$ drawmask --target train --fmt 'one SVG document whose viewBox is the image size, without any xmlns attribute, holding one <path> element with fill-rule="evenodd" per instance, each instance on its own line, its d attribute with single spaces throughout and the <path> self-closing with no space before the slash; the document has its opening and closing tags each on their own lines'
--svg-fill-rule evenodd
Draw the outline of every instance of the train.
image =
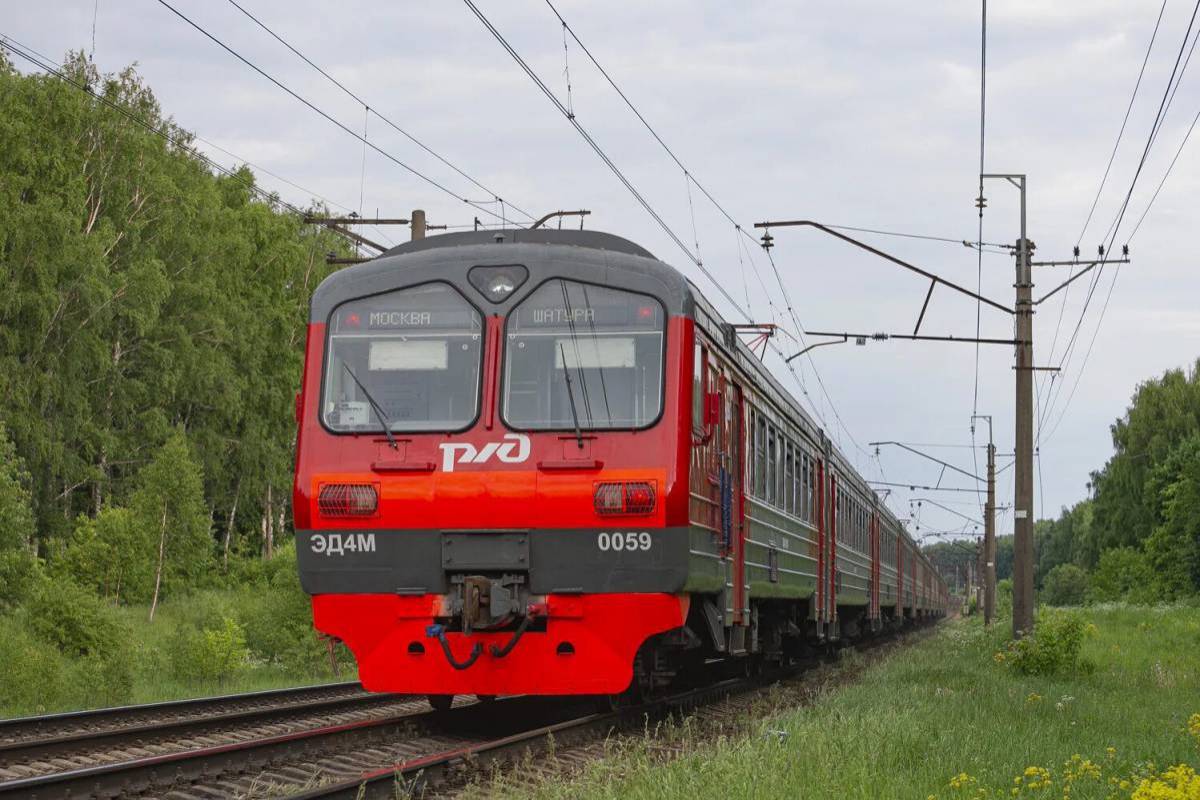
<svg viewBox="0 0 1200 800">
<path fill-rule="evenodd" d="M 703 664 L 724 663 L 748 670 L 946 614 L 948 586 L 870 486 L 708 300 L 682 273 L 625 238 L 595 230 L 505 229 L 448 233 L 408 242 L 328 276 L 312 294 L 301 389 L 296 398 L 298 432 L 293 499 L 299 574 L 319 632 L 347 645 L 367 690 L 428 696 L 434 707 L 446 707 L 455 695 L 587 695 L 643 698 Z"/>
</svg>

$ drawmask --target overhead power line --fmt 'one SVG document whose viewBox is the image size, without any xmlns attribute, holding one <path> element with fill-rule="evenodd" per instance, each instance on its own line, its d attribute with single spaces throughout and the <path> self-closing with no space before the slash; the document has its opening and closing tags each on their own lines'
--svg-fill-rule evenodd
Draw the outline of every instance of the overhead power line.
<svg viewBox="0 0 1200 800">
<path fill-rule="evenodd" d="M 1076 246 L 1080 245 L 1089 226 L 1105 186 L 1125 131 L 1135 101 L 1161 24 L 1167 1 L 1163 0 L 1134 87 L 1111 153 L 1099 186 L 1077 240 Z"/>
<path fill-rule="evenodd" d="M 373 115 L 417 146 L 497 201 L 502 200 L 500 195 L 437 152 L 386 116 L 360 96 L 350 89 L 277 33 L 260 19 L 234 0 L 227 0 L 230 4 L 268 34 L 366 109 L 368 113 Z M 533 221 L 533 216 L 509 201 L 506 205 Z"/>
<path fill-rule="evenodd" d="M 689 209 L 691 205 L 690 189 L 693 185 L 734 228 L 738 235 L 757 244 L 752 234 L 748 233 L 683 162 L 631 100 L 561 14 L 551 0 L 546 0 L 547 5 L 562 26 L 625 104 L 684 175 L 689 193 Z M 577 121 L 573 109 L 566 108 L 532 72 L 474 4 L 471 0 L 466 0 L 468 6 L 518 62 L 565 116 L 611 168 L 615 168 Z M 731 305 L 749 322 L 754 321 L 750 311 L 742 308 L 704 266 L 699 254 L 698 240 L 694 253 L 652 213 L 676 243 L 703 272 Z M 768 257 L 799 341 L 804 344 L 804 332 L 778 270 L 768 250 Z M 839 426 L 862 454 L 868 455 L 844 424 L 810 355 L 810 363 L 823 395 L 830 405 Z M 807 391 L 803 381 L 789 362 L 785 361 L 785 365 L 805 395 Z M 782 358 L 783 354 L 777 347 L 768 342 L 773 350 Z M 764 294 L 771 306 L 770 293 L 763 286 Z M 813 411 L 824 421 L 823 414 L 813 405 Z M 751 266 L 758 275 L 757 265 L 751 256 Z M 952 240 L 958 243 L 967 244 L 959 240 Z"/>
<path fill-rule="evenodd" d="M 411 174 L 442 192 L 494 218 L 501 219 L 501 215 L 455 192 L 443 184 L 406 163 L 393 154 L 370 142 L 358 132 L 352 129 L 271 75 L 174 7 L 166 0 L 157 0 L 157 2 L 248 67 L 311 110 L 355 139 Z"/>
<path fill-rule="evenodd" d="M 4 48 L 68 85 L 90 96 L 106 107 L 120 114 L 146 131 L 159 137 L 203 162 L 212 169 L 232 179 L 240 179 L 239 173 L 220 164 L 179 137 L 168 133 L 166 129 L 154 126 L 127 108 L 94 91 L 88 85 L 78 82 L 65 73 L 62 65 L 43 55 L 5 34 L 0 34 Z M 302 217 L 305 212 L 293 204 L 251 182 L 246 182 L 246 187 L 266 202 L 282 206 Z M 345 206 L 332 202 L 321 196 L 269 172 L 263 171 L 327 204 L 350 210 Z M 262 170 L 250 162 L 193 134 L 188 135 L 217 149 L 257 170 Z"/>
<path fill-rule="evenodd" d="M 1197 0 L 1175 60 L 1174 65 L 1137 167 L 1119 210 L 1109 230 L 1106 252 L 1110 251 L 1117 238 L 1131 199 L 1159 130 L 1174 98 L 1174 90 L 1182 79 L 1187 63 L 1180 67 L 1200 9 L 1200 0 Z M 1119 268 L 1114 274 L 1087 350 L 1076 374 L 1072 388 L 1051 431 L 1051 436 L 1064 417 L 1086 368 L 1120 272 Z M 1071 356 L 1090 301 L 1099 282 L 1104 265 L 1101 265 L 1091 283 L 1081 314 L 1058 366 L 1060 370 Z M 1045 415 L 1048 420 L 1062 391 L 1062 382 L 1050 398 Z"/>
<path fill-rule="evenodd" d="M 1167 1 L 1163 0 L 1128 104 L 1099 186 L 1077 240 L 1076 247 L 1078 248 L 1090 224 L 1105 186 L 1128 123 L 1129 118 L 1143 79 L 1148 62 L 1160 28 Z M 1057 350 L 1057 343 L 1061 329 L 1070 292 L 1070 280 L 1064 291 L 1050 348 L 1047 355 L 1047 360 L 1052 361 Z M 1043 419 L 1039 417 L 1039 443 L 1041 438 L 1040 433 Z M 1053 396 L 1053 382 L 1051 388 Z"/>
</svg>

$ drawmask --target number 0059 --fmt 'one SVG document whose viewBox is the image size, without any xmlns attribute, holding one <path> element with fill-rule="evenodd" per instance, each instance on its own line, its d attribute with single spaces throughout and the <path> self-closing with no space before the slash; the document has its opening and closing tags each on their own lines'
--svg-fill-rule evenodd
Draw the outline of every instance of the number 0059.
<svg viewBox="0 0 1200 800">
<path fill-rule="evenodd" d="M 651 548 L 652 540 L 649 532 L 600 532 L 597 539 L 598 549 L 602 551 L 647 551 Z"/>
</svg>

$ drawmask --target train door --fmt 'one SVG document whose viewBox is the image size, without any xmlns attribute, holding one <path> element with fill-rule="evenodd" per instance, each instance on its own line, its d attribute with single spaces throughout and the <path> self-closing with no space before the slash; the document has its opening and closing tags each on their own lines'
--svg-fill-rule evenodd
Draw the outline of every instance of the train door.
<svg viewBox="0 0 1200 800">
<path fill-rule="evenodd" d="M 745 569 L 746 536 L 744 487 L 745 467 L 744 442 L 744 397 L 740 386 L 730 381 L 723 386 L 722 440 L 725 444 L 723 468 L 729 477 L 724 481 L 728 484 L 727 498 L 723 498 L 723 505 L 731 517 L 729 524 L 733 546 L 734 574 L 732 584 L 734 613 L 733 624 L 746 625 L 749 621 L 749 590 Z"/>
<path fill-rule="evenodd" d="M 877 621 L 880 617 L 880 511 L 877 504 L 871 510 L 871 580 L 870 585 L 871 589 L 868 605 L 868 617 L 871 621 L 871 630 L 875 630 Z"/>
</svg>

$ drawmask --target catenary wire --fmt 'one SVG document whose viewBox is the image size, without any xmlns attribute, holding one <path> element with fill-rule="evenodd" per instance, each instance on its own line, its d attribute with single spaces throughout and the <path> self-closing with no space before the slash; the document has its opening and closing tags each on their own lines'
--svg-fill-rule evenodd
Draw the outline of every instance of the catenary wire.
<svg viewBox="0 0 1200 800">
<path fill-rule="evenodd" d="M 1180 65 L 1194 27 L 1197 15 L 1200 10 L 1200 0 L 1196 1 L 1192 13 L 1157 113 L 1137 168 L 1119 211 L 1110 227 L 1106 252 L 1110 252 L 1118 235 L 1134 190 L 1144 167 L 1158 131 L 1174 97 L 1172 89 L 1183 76 Z M 1053 434 L 1064 417 L 1081 379 L 1089 359 L 1120 272 L 1116 269 L 1087 350 L 1076 374 L 1072 388 L 1049 435 Z M 1089 304 L 1101 277 L 1099 273 L 1092 282 L 1079 319 L 1059 365 L 1060 370 L 1074 351 L 1074 346 Z M 1062 390 L 1060 382 L 1058 390 L 1049 401 L 1049 408 L 1046 413 L 1048 419 Z M 1102 272 L 1104 265 L 1100 264 L 1097 272 Z"/>
<path fill-rule="evenodd" d="M 174 146 L 201 160 L 211 168 L 231 179 L 241 179 L 238 173 L 218 163 L 179 137 L 151 124 L 128 109 L 93 91 L 88 85 L 77 82 L 64 72 L 63 66 L 5 34 L 0 34 L 4 48 L 15 54 L 66 84 L 89 95 L 107 107 L 119 113 L 145 130 L 158 136 Z M 246 186 L 266 202 L 280 205 L 301 217 L 305 213 L 302 209 L 255 184 L 250 183 Z M 209 145 L 264 173 L 279 177 L 200 137 L 189 133 L 190 137 Z M 349 210 L 346 206 L 332 202 L 293 183 L 281 178 L 285 182 L 328 204 Z"/>
<path fill-rule="evenodd" d="M 157 2 L 248 67 L 321 117 L 406 171 L 442 192 L 494 218 L 502 217 L 484 206 L 472 202 L 431 177 L 416 169 L 389 152 L 374 144 L 367 141 L 358 133 L 268 73 L 177 9 L 165 0 L 157 0 Z"/>
<path fill-rule="evenodd" d="M 375 116 L 398 133 L 484 192 L 498 200 L 500 195 L 475 178 L 378 111 L 377 107 L 373 106 L 318 65 L 235 0 L 227 0 L 234 7 L 277 41 L 357 102 L 365 107 L 369 113 Z M 531 220 L 536 218 L 509 201 L 507 205 Z"/>
<path fill-rule="evenodd" d="M 1126 110 L 1099 186 L 1076 242 L 1076 248 L 1079 246 L 1089 226 L 1110 173 L 1144 76 L 1149 59 L 1160 28 L 1167 1 L 1163 0 Z M 1073 267 L 1060 303 L 1055 327 L 1047 357 L 1047 361 L 1053 361 L 1068 301 L 1071 291 L 1075 271 Z M 1051 401 L 1056 399 L 1055 384 L 1056 375 L 1052 374 L 1050 378 Z M 1039 417 L 1039 430 L 1043 421 Z"/>
<path fill-rule="evenodd" d="M 704 185 L 699 182 L 633 103 L 558 11 L 551 0 L 546 0 L 547 5 L 564 28 L 604 78 L 683 173 L 689 185 L 694 185 L 710 202 L 725 219 L 732 224 L 745 237 L 757 244 L 757 240 L 742 227 Z M 790 316 L 800 341 L 804 342 L 803 327 L 799 322 L 780 275 L 772 259 L 770 261 Z M 816 368 L 809 355 L 810 363 L 821 387 L 822 393 L 830 404 L 841 428 L 861 454 L 868 455 L 843 423 Z M 698 252 L 692 253 L 671 233 L 672 237 L 721 292 L 724 297 L 737 309 L 738 305 L 724 288 L 704 268 Z M 532 72 L 524 64 L 470 0 L 466 0 L 468 6 L 493 33 L 527 71 Z M 807 391 L 802 380 L 791 364 L 785 360 L 785 365 L 806 396 Z M 563 111 L 564 115 L 583 133 L 573 114 Z M 543 90 L 562 111 L 561 104 L 544 86 Z M 752 321 L 751 315 L 746 310 L 738 309 L 748 321 Z M 782 359 L 783 355 L 775 346 L 771 347 Z M 814 407 L 814 411 L 823 419 L 823 415 Z M 769 298 L 770 294 L 764 288 L 764 293 Z M 534 79 L 542 87 L 541 80 Z M 961 244 L 962 240 L 952 240 Z"/>
<path fill-rule="evenodd" d="M 634 197 L 643 208 L 676 245 L 703 274 L 731 306 L 748 322 L 753 322 L 753 318 L 732 296 L 725 287 L 704 265 L 702 261 L 682 240 L 631 182 L 578 121 L 505 38 L 471 0 L 464 0 L 465 4 L 542 92 L 568 121 Z M 785 364 L 799 384 L 800 378 L 791 364 Z M 847 429 L 846 433 L 860 450 L 865 453 Z M 782 353 L 778 347 L 768 344 L 782 359 Z M 708 197 L 709 195 L 699 183 L 696 187 Z"/>
</svg>

